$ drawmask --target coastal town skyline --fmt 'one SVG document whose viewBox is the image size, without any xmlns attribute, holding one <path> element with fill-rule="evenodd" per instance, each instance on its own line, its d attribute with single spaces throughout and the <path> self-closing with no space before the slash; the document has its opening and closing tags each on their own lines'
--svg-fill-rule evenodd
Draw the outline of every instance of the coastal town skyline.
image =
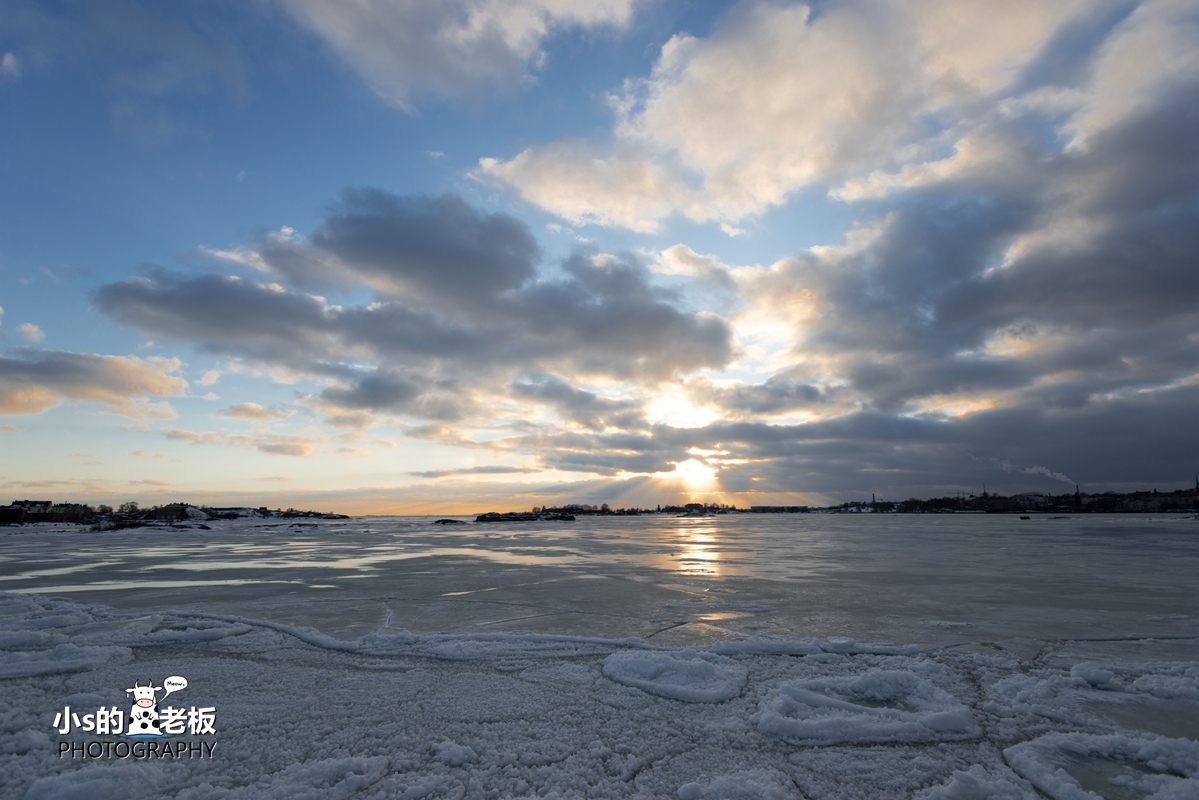
<svg viewBox="0 0 1199 800">
<path fill-rule="evenodd" d="M 368 513 L 434 514 L 467 508 L 506 510 L 545 504 L 811 506 L 994 490 L 1051 494 L 1189 490 L 1199 448 L 1199 139 L 1199 19 L 1192 4 L 1163 0 L 987 3 L 755 2 L 692 4 L 676 0 L 458 0 L 429 7 L 372 0 L 346 7 L 315 0 L 233 3 L 100 2 L 83 6 L 14 0 L 0 14 L 0 279 L 0 495 L 100 503 L 263 505 Z"/>
</svg>

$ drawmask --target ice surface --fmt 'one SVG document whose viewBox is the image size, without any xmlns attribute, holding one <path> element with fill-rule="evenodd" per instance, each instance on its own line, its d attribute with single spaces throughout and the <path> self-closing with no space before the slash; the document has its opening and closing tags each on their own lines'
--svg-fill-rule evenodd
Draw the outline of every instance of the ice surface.
<svg viewBox="0 0 1199 800">
<path fill-rule="evenodd" d="M 0 635 L 0 797 L 211 800 L 237 798 L 746 798 L 989 800 L 1037 797 L 1034 778 L 1060 792 L 1096 792 L 1105 797 L 1196 797 L 1192 739 L 1199 734 L 1199 598 L 1191 586 L 1199 568 L 1199 529 L 1185 521 L 1138 519 L 1037 521 L 1018 526 L 1002 519 L 748 517 L 585 521 L 484 530 L 484 526 L 433 526 L 430 520 L 352 520 L 299 529 L 255 518 L 210 524 L 212 530 L 101 532 L 10 529 L 0 540 Z M 55 711 L 128 705 L 127 686 L 184 675 L 189 685 L 169 701 L 217 707 L 214 759 L 161 762 L 60 758 Z"/>
</svg>

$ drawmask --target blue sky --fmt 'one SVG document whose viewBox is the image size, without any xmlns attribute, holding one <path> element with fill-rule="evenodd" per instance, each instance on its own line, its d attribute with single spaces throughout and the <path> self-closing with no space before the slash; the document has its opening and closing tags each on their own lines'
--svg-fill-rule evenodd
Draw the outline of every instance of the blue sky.
<svg viewBox="0 0 1199 800">
<path fill-rule="evenodd" d="M 639 504 L 702 498 L 745 505 L 948 494 L 959 491 L 1175 488 L 1191 482 L 1199 428 L 1192 421 L 1199 375 L 1199 136 L 1199 14 L 1193 2 L 874 3 L 486 0 L 444 2 L 276 0 L 251 3 L 15 2 L 0 12 L 0 491 L 65 500 L 282 504 L 407 513 L 506 508 L 570 501 Z"/>
</svg>

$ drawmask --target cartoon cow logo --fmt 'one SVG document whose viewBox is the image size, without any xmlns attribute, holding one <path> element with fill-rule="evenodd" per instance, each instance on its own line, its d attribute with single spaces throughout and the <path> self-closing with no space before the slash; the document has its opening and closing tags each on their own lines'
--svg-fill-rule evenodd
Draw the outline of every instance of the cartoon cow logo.
<svg viewBox="0 0 1199 800">
<path fill-rule="evenodd" d="M 128 729 L 128 736 L 161 736 L 157 701 L 154 694 L 164 687 L 153 687 L 153 681 L 149 681 L 147 687 L 140 687 L 139 682 L 135 680 L 135 687 L 125 691 L 133 695 L 134 700 L 130 713 Z"/>
</svg>

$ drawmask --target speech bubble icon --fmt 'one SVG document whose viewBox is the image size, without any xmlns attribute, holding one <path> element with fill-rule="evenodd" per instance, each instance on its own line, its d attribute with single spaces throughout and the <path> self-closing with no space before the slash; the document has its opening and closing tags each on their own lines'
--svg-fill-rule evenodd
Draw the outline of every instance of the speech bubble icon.
<svg viewBox="0 0 1199 800">
<path fill-rule="evenodd" d="M 188 684 L 186 678 L 179 676 L 170 676 L 164 680 L 163 685 L 166 691 L 163 697 L 164 700 L 170 694 L 186 688 Z"/>
</svg>

